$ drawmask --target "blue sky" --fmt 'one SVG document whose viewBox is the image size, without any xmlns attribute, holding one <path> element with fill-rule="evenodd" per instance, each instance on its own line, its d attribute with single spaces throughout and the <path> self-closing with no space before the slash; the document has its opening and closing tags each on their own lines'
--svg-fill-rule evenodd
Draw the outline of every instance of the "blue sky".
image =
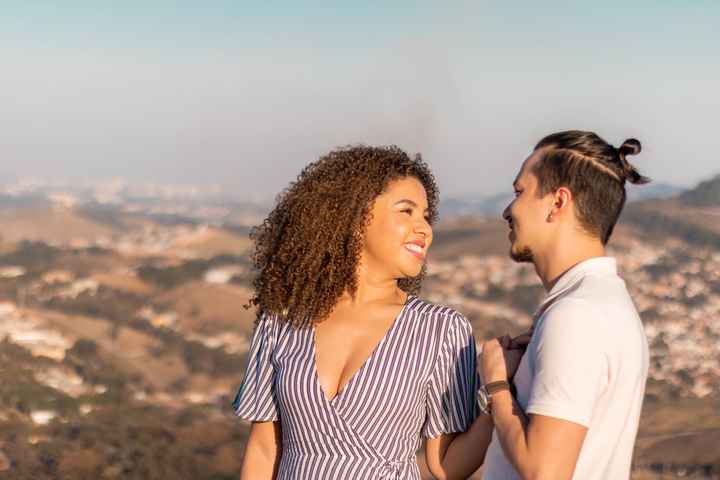
<svg viewBox="0 0 720 480">
<path fill-rule="evenodd" d="M 619 2 L 404 2 L 267 2 L 262 6 L 226 1 L 185 2 L 135 1 L 4 2 L 0 25 L 0 53 L 3 63 L 0 79 L 0 125 L 2 131 L 0 175 L 6 178 L 34 175 L 53 178 L 86 179 L 121 177 L 136 181 L 219 184 L 253 196 L 270 197 L 296 175 L 303 165 L 335 146 L 351 143 L 395 143 L 412 152 L 422 152 L 435 170 L 444 194 L 491 194 L 508 189 L 519 165 L 538 138 L 558 129 L 592 129 L 616 145 L 632 135 L 643 141 L 644 152 L 634 160 L 640 169 L 657 180 L 686 186 L 720 172 L 715 156 L 720 144 L 716 129 L 720 98 L 720 36 L 720 1 Z"/>
</svg>

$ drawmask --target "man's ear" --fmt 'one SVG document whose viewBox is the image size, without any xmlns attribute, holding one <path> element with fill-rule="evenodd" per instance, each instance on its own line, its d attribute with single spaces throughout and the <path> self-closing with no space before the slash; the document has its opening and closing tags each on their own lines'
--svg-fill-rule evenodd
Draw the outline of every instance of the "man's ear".
<svg viewBox="0 0 720 480">
<path fill-rule="evenodd" d="M 570 211 L 570 207 L 573 201 L 572 192 L 566 187 L 560 187 L 553 196 L 553 202 L 548 217 L 548 221 L 552 221 L 553 218 L 565 214 L 565 212 Z"/>
</svg>

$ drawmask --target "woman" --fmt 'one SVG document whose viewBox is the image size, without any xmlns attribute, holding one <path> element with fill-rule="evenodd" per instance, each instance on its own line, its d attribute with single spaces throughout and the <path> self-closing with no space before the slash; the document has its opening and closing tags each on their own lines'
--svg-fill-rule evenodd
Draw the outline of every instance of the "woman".
<svg viewBox="0 0 720 480">
<path fill-rule="evenodd" d="M 236 415 L 253 422 L 241 472 L 242 479 L 420 479 L 415 453 L 423 437 L 427 437 L 426 456 L 430 471 L 438 478 L 465 478 L 483 462 L 471 454 L 489 443 L 492 428 L 487 417 L 476 418 L 475 342 L 468 321 L 452 309 L 423 301 L 413 295 L 419 290 L 426 255 L 433 238 L 431 225 L 437 217 L 438 192 L 433 176 L 419 156 L 413 159 L 396 147 L 357 146 L 338 149 L 309 165 L 281 196 L 270 216 L 252 233 L 255 244 L 254 262 L 259 274 L 254 283 L 258 320 L 252 342 L 246 376 L 234 402 Z"/>
</svg>

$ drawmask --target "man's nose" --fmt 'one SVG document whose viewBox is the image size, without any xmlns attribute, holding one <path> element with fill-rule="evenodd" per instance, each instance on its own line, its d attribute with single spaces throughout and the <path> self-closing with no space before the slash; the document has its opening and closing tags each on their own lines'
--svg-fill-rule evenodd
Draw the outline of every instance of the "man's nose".
<svg viewBox="0 0 720 480">
<path fill-rule="evenodd" d="M 502 213 L 502 217 L 505 221 L 509 222 L 511 221 L 510 208 L 512 204 L 509 204 L 504 210 Z"/>
</svg>

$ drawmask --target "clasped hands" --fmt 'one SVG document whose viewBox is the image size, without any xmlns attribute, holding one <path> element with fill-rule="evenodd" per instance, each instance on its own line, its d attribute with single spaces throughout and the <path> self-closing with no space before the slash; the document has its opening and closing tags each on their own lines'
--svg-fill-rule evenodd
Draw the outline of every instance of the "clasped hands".
<svg viewBox="0 0 720 480">
<path fill-rule="evenodd" d="M 482 383 L 487 384 L 497 381 L 511 381 L 517 370 L 526 348 L 531 339 L 532 330 L 513 338 L 507 335 L 483 342 L 481 351 L 478 357 L 477 367 Z"/>
</svg>

